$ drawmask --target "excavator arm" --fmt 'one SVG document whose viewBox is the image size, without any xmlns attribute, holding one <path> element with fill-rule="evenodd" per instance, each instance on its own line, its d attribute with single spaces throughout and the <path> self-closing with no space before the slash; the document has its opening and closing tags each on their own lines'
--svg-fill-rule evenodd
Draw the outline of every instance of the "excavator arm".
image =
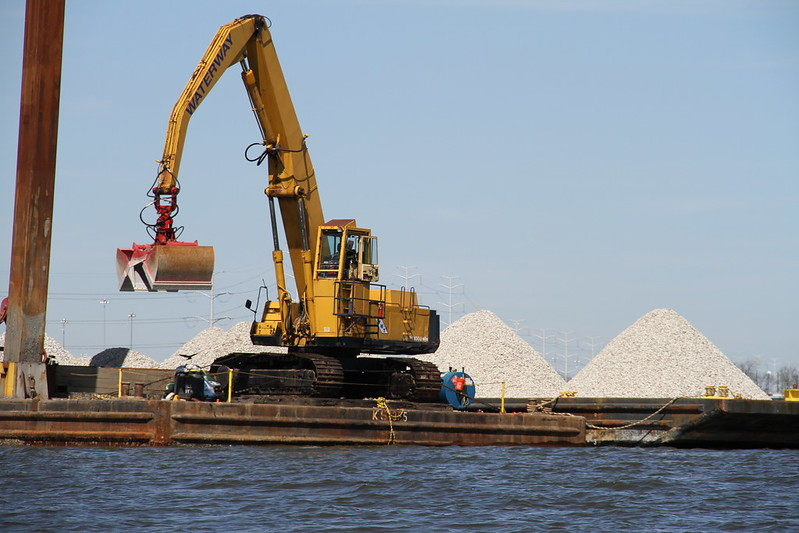
<svg viewBox="0 0 799 533">
<path fill-rule="evenodd" d="M 149 291 L 210 288 L 213 265 L 213 248 L 176 240 L 181 230 L 173 226 L 180 188 L 178 174 L 188 123 L 223 73 L 237 62 L 241 67 L 241 76 L 262 136 L 245 150 L 246 159 L 268 165 L 268 181 L 265 192 L 268 199 L 278 297 L 265 302 L 260 320 L 254 320 L 250 332 L 252 344 L 286 346 L 289 353 L 279 356 L 235 352 L 219 358 L 214 363 L 216 371 L 234 371 L 233 390 L 259 394 L 305 393 L 333 397 L 388 397 L 430 401 L 437 398 L 442 384 L 437 366 L 407 357 L 359 358 L 360 353 L 407 355 L 434 352 L 440 342 L 438 313 L 419 304 L 414 290 L 389 290 L 378 282 L 377 238 L 351 218 L 324 220 L 314 170 L 264 16 L 247 15 L 220 28 L 174 107 L 170 117 L 164 150 L 151 194 L 159 220 L 149 226 L 154 234 L 154 243 L 117 250 L 121 289 Z M 283 252 L 279 240 L 277 211 L 279 210 L 299 299 L 294 303 L 286 287 Z"/>
<path fill-rule="evenodd" d="M 133 244 L 132 248 L 117 249 L 117 266 L 121 291 L 173 291 L 183 289 L 210 289 L 213 270 L 213 248 L 176 240 L 181 228 L 175 228 L 173 222 L 178 209 L 177 198 L 180 188 L 178 176 L 185 139 L 189 121 L 225 71 L 238 62 L 242 68 L 242 77 L 262 135 L 263 154 L 257 161 L 268 160 L 269 180 L 266 192 L 269 198 L 274 230 L 276 226 L 273 199 L 278 200 L 299 293 L 304 296 L 309 289 L 310 262 L 314 252 L 316 231 L 323 219 L 313 168 L 277 57 L 265 17 L 258 15 L 246 15 L 220 28 L 202 58 L 170 114 L 163 154 L 154 185 L 150 192 L 157 215 L 156 223 L 148 225 L 155 242 L 145 245 Z M 274 237 L 276 267 L 279 261 L 278 284 L 282 299 L 290 299 L 282 274 L 282 257 L 275 232 Z"/>
<path fill-rule="evenodd" d="M 316 251 L 316 238 L 318 229 L 324 222 L 322 207 L 313 166 L 306 145 L 306 137 L 302 132 L 270 33 L 265 23 L 246 47 L 247 57 L 242 63 L 242 77 L 263 137 L 264 155 L 268 162 L 269 182 L 265 191 L 269 200 L 274 245 L 273 256 L 275 262 L 281 299 L 288 298 L 282 273 L 282 253 L 279 246 L 274 201 L 277 200 L 289 251 L 295 282 L 301 299 L 312 301 L 312 261 Z"/>
<path fill-rule="evenodd" d="M 248 16 L 234 21 L 221 27 L 206 51 L 172 110 L 169 120 L 163 155 L 160 161 L 156 189 L 161 194 L 169 194 L 176 185 L 187 130 L 190 119 L 228 67 L 242 60 L 249 42 L 257 32 L 256 28 L 263 20 L 259 21 L 253 16 Z"/>
</svg>

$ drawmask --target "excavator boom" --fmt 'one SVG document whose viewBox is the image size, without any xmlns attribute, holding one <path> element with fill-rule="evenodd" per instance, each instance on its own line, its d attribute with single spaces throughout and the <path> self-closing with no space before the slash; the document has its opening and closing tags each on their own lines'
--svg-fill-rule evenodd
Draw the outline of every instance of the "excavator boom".
<svg viewBox="0 0 799 533">
<path fill-rule="evenodd" d="M 265 18 L 258 15 L 247 15 L 221 27 L 210 44 L 175 105 L 169 119 L 165 143 L 154 187 L 149 192 L 158 216 L 156 223 L 147 225 L 155 242 L 143 245 L 134 243 L 130 248 L 117 249 L 117 269 L 121 291 L 174 291 L 183 289 L 210 290 L 214 264 L 214 248 L 177 240 L 181 228 L 174 228 L 173 222 L 177 209 L 177 197 L 180 190 L 178 175 L 189 121 L 228 67 L 238 63 L 245 65 L 248 58 L 253 57 L 253 67 L 248 76 L 257 76 L 263 84 L 263 78 L 275 69 L 267 63 L 273 58 L 278 61 L 274 52 L 267 53 L 273 46 Z M 274 131 L 264 131 L 264 145 L 268 134 L 272 134 L 275 146 L 279 142 L 288 149 L 300 149 L 304 145 L 297 122 L 271 113 L 267 122 L 265 111 L 261 109 L 260 124 L 268 130 L 271 124 L 275 124 Z M 279 187 L 284 196 L 291 196 L 297 187 L 291 180 L 282 180 Z M 287 98 L 288 92 L 284 84 L 274 91 L 275 99 Z M 300 179 L 305 191 L 315 190 L 315 183 L 308 183 L 306 179 Z M 284 101 L 270 102 L 276 108 L 285 106 Z M 298 158 L 301 167 L 302 158 L 290 157 L 291 161 Z M 295 164 L 283 165 L 291 170 Z M 316 215 L 321 221 L 321 208 Z"/>
</svg>

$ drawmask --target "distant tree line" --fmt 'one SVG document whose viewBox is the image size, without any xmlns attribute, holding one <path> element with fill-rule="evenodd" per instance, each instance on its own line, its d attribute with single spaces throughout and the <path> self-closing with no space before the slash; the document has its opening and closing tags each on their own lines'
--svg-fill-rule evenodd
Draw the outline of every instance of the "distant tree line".
<svg viewBox="0 0 799 533">
<path fill-rule="evenodd" d="M 799 382 L 799 370 L 796 366 L 784 365 L 774 372 L 761 369 L 761 362 L 756 360 L 748 360 L 735 365 L 740 369 L 762 389 L 769 394 L 780 393 L 785 389 L 796 389 Z"/>
</svg>

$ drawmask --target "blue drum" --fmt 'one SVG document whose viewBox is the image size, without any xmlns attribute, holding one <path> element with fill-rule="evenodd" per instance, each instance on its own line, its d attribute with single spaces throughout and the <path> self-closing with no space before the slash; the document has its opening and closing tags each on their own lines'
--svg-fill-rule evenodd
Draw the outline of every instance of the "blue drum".
<svg viewBox="0 0 799 533">
<path fill-rule="evenodd" d="M 461 371 L 454 371 L 450 370 L 442 375 L 442 387 L 438 398 L 442 401 L 448 403 L 454 408 L 460 410 L 464 409 L 470 405 L 475 396 L 475 387 L 473 379 L 467 374 Z"/>
</svg>

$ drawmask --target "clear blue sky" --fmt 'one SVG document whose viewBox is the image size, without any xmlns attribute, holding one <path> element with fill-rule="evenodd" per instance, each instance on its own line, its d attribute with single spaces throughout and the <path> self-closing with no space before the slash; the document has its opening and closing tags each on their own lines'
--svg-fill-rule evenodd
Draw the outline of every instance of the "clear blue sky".
<svg viewBox="0 0 799 533">
<path fill-rule="evenodd" d="M 133 318 L 134 349 L 161 360 L 207 325 L 210 299 L 201 295 L 116 293 L 115 250 L 147 239 L 138 217 L 162 152 L 168 113 L 218 27 L 247 12 L 266 14 L 302 126 L 307 132 L 327 218 L 354 218 L 380 236 L 382 282 L 397 287 L 405 277 L 446 320 L 488 308 L 540 347 L 536 334 L 606 343 L 652 308 L 674 308 L 735 361 L 759 357 L 768 364 L 798 364 L 799 268 L 799 3 L 790 1 L 494 1 L 118 2 L 67 0 L 48 324 L 48 334 L 65 342 L 74 355 L 92 354 L 107 346 L 128 346 Z M 214 301 L 221 328 L 250 317 L 242 302 L 255 296 L 261 278 L 273 285 L 263 169 L 243 160 L 243 148 L 260 138 L 237 73 L 222 79 L 191 121 L 183 161 L 180 223 L 186 227 L 183 237 L 216 247 L 219 295 Z M 25 1 L 5 0 L 0 5 L 2 68 L 0 79 L 0 227 L 0 281 L 9 277 Z"/>
</svg>

